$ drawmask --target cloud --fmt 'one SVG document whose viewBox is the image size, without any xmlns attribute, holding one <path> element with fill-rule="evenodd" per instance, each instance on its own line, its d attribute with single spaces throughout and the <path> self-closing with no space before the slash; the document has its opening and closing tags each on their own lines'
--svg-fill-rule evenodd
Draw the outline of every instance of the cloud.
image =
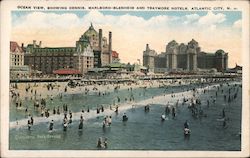
<svg viewBox="0 0 250 158">
<path fill-rule="evenodd" d="M 166 15 L 162 15 L 156 16 L 153 17 L 148 20 L 146 20 L 142 17 L 126 14 L 119 16 L 108 15 L 104 15 L 101 13 L 95 10 L 94 10 L 92 11 L 91 11 L 86 15 L 82 18 L 85 24 L 86 23 L 90 23 L 91 21 L 97 25 L 115 26 L 118 26 L 122 28 L 134 28 L 153 29 L 153 28 L 157 29 L 160 27 L 166 27 L 166 25 L 168 25 L 170 21 L 173 21 L 177 19 Z"/>
<path fill-rule="evenodd" d="M 240 29 L 242 28 L 242 20 L 238 20 L 233 23 L 233 28 Z"/>
<path fill-rule="evenodd" d="M 52 13 L 38 12 L 34 12 L 32 13 L 31 13 L 26 16 L 21 17 L 14 21 L 14 28 L 18 28 L 37 29 L 56 28 L 67 28 L 76 26 L 82 24 L 78 16 L 77 18 L 77 15 L 71 13 L 59 14 Z"/>
<path fill-rule="evenodd" d="M 226 16 L 224 14 L 220 13 L 214 14 L 214 13 L 210 11 L 210 12 L 207 13 L 207 15 L 203 16 L 198 20 L 198 24 L 203 25 L 214 25 L 219 24 L 225 21 L 226 20 Z"/>
<path fill-rule="evenodd" d="M 198 14 L 191 14 L 189 15 L 185 15 L 184 18 L 184 24 L 187 24 L 192 23 L 198 20 L 200 17 Z"/>
<path fill-rule="evenodd" d="M 237 31 L 231 27 L 233 26 L 217 27 L 218 24 L 221 24 L 227 20 L 225 15 L 221 13 L 217 13 L 209 12 L 205 15 L 191 14 L 180 16 L 170 16 L 165 14 L 154 16 L 148 19 L 138 16 L 128 14 L 116 15 L 107 15 L 95 10 L 93 10 L 80 17 L 72 13 L 56 14 L 56 12 L 33 12 L 19 17 L 13 16 L 13 24 L 11 40 L 26 44 L 30 43 L 35 39 L 38 41 L 43 40 L 43 46 L 53 47 L 64 46 L 75 46 L 75 43 L 79 38 L 88 28 L 92 22 L 97 32 L 101 27 L 103 30 L 103 35 L 108 38 L 108 31 L 112 31 L 113 37 L 113 49 L 118 52 L 122 62 L 128 62 L 132 63 L 137 61 L 137 59 L 142 59 L 142 53 L 147 43 L 159 53 L 163 52 L 167 43 L 174 39 L 179 43 L 188 43 L 193 38 L 200 43 L 201 49 L 204 51 L 212 52 L 218 49 L 223 49 L 231 55 L 235 57 L 229 57 L 229 63 L 240 63 L 241 58 L 237 53 L 241 48 L 240 41 L 241 37 L 238 31 Z M 238 28 L 241 24 L 240 20 L 234 23 L 233 27 Z"/>
</svg>

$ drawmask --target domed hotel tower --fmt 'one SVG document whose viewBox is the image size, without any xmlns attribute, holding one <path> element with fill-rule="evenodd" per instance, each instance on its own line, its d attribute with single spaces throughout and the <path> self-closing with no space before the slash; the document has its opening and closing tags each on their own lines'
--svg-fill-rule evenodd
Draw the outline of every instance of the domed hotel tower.
<svg viewBox="0 0 250 158">
<path fill-rule="evenodd" d="M 109 40 L 105 37 L 103 37 L 102 29 L 99 29 L 99 32 L 96 31 L 91 22 L 91 24 L 87 31 L 85 31 L 83 35 L 81 35 L 79 39 L 76 43 L 75 47 L 41 47 L 42 42 L 40 40 L 39 45 L 36 44 L 36 40 L 33 40 L 33 44 L 28 44 L 27 47 L 24 47 L 25 54 L 24 55 L 24 64 L 29 66 L 33 70 L 41 72 L 43 74 L 53 74 L 54 71 L 59 70 L 71 69 L 80 71 L 82 75 L 90 69 L 94 68 L 99 68 L 106 65 L 110 64 L 112 60 L 112 34 L 113 33 L 109 32 Z"/>
<path fill-rule="evenodd" d="M 78 48 L 80 46 L 84 47 L 89 44 L 93 50 L 95 58 L 94 59 L 94 67 L 99 67 L 104 66 L 111 63 L 112 59 L 112 32 L 109 32 L 109 40 L 108 42 L 106 37 L 103 37 L 102 28 L 101 30 L 100 28 L 98 33 L 94 28 L 92 22 L 91 25 L 87 31 L 82 35 L 76 43 L 76 48 Z"/>
</svg>

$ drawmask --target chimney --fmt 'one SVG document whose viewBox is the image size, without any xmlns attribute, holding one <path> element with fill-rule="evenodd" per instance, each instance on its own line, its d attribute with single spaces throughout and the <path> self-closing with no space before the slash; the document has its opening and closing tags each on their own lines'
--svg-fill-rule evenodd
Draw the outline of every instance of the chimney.
<svg viewBox="0 0 250 158">
<path fill-rule="evenodd" d="M 33 40 L 33 47 L 36 48 L 36 40 Z"/>
<path fill-rule="evenodd" d="M 42 41 L 40 41 L 39 44 L 39 48 L 41 48 Z"/>
<path fill-rule="evenodd" d="M 102 29 L 99 29 L 99 48 L 102 53 L 102 47 L 103 43 L 102 40 Z"/>
<path fill-rule="evenodd" d="M 21 48 L 24 53 L 24 49 L 23 42 Z"/>
<path fill-rule="evenodd" d="M 147 51 L 151 50 L 149 48 L 149 44 L 146 44 L 146 51 Z"/>
<path fill-rule="evenodd" d="M 110 52 L 109 56 L 110 54 L 110 59 L 109 60 L 111 64 L 112 62 L 112 32 L 109 32 L 109 54 Z"/>
</svg>

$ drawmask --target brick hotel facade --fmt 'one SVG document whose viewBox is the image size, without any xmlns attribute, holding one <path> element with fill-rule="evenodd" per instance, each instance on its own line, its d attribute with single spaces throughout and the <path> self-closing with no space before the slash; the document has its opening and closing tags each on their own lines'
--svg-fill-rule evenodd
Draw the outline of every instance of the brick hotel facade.
<svg viewBox="0 0 250 158">
<path fill-rule="evenodd" d="M 102 67 L 102 66 L 110 64 L 112 61 L 112 32 L 109 32 L 109 39 L 107 42 L 107 38 L 102 36 L 102 29 L 99 29 L 99 33 L 95 30 L 92 24 L 89 28 L 79 39 L 74 47 L 42 47 L 42 42 L 40 41 L 38 45 L 35 39 L 32 44 L 28 44 L 24 49 L 25 50 L 24 57 L 24 64 L 29 66 L 33 70 L 39 71 L 43 74 L 53 74 L 54 71 L 62 69 L 68 69 L 79 70 L 82 74 L 86 73 L 89 69 Z"/>
</svg>

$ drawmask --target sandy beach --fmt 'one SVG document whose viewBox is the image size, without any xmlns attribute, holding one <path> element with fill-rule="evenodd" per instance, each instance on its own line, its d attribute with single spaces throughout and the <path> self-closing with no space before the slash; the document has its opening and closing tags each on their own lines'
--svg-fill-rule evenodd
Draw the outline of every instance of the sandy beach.
<svg viewBox="0 0 250 158">
<path fill-rule="evenodd" d="M 194 92 L 191 90 L 183 92 L 175 93 L 175 97 L 170 96 L 173 94 L 170 94 L 164 95 L 153 97 L 155 98 L 149 98 L 142 101 L 136 102 L 128 102 L 130 101 L 120 104 L 115 105 L 119 107 L 119 111 L 122 113 L 127 110 L 133 107 L 133 108 L 137 108 L 142 106 L 149 105 L 160 104 L 165 107 L 167 105 L 171 107 L 175 106 L 176 102 L 180 100 L 180 105 L 181 104 L 184 97 L 189 100 L 185 105 L 189 105 L 190 102 L 191 104 L 191 98 L 193 98 L 193 96 Z M 101 113 L 97 115 L 95 110 L 90 110 L 90 112 L 88 113 L 84 113 L 84 116 L 85 120 L 91 119 L 98 116 L 104 117 L 105 116 L 112 115 L 112 113 L 114 113 L 115 108 L 113 105 L 113 109 L 105 109 L 105 112 Z M 61 122 L 64 115 L 62 112 L 60 115 L 53 115 L 48 118 L 44 117 L 34 117 L 35 123 L 34 125 L 41 123 L 48 123 L 52 120 Z M 27 119 L 21 119 L 23 120 L 18 120 L 18 124 L 16 121 L 10 122 L 10 128 L 19 128 L 27 125 Z M 138 88 L 142 86 L 146 86 L 157 87 L 160 85 L 159 82 L 154 83 L 150 82 L 146 83 L 148 84 L 140 84 L 132 87 L 134 88 Z M 208 90 L 212 88 L 216 88 L 219 84 L 216 85 L 208 86 L 201 88 L 196 89 L 196 93 L 200 93 L 201 91 Z M 73 113 L 74 119 L 72 120 L 79 120 L 81 115 L 82 115 L 82 112 L 76 112 L 78 113 Z M 100 86 L 99 90 L 102 91 L 100 92 L 111 90 L 106 88 L 111 86 Z M 126 89 L 133 85 L 129 85 L 131 86 L 126 85 L 122 85 L 120 89 Z M 73 90 L 69 92 L 71 93 L 75 93 L 73 92 L 81 93 L 81 91 L 77 91 L 76 89 L 71 89 Z M 56 94 L 56 93 L 55 89 L 51 94 Z M 44 87 L 38 87 L 41 89 L 46 90 Z M 88 88 L 91 88 L 95 86 L 93 86 L 88 86 Z M 65 82 L 64 84 L 62 83 L 61 85 L 65 85 Z"/>
<path fill-rule="evenodd" d="M 143 81 L 139 80 L 134 83 L 130 82 L 129 83 L 109 84 L 104 85 L 104 84 L 100 85 L 96 84 L 80 86 L 76 86 L 75 88 L 71 88 L 68 86 L 68 82 L 63 82 L 43 83 L 19 83 L 17 84 L 18 88 L 17 89 L 13 88 L 11 88 L 12 91 L 19 94 L 20 98 L 20 99 L 24 99 L 25 97 L 30 99 L 30 98 L 34 99 L 35 93 L 36 90 L 36 95 L 37 99 L 52 97 L 56 96 L 60 94 L 77 94 L 84 93 L 88 90 L 88 94 L 96 94 L 100 92 L 102 93 L 109 92 L 113 91 L 115 87 L 119 87 L 120 90 L 125 89 L 144 87 L 152 87 L 167 86 L 171 85 L 172 86 L 176 85 L 176 86 L 180 85 L 179 82 L 180 80 L 175 80 L 175 82 L 171 81 L 161 80 L 147 81 Z M 197 82 L 194 80 L 181 80 L 182 81 L 182 85 L 188 84 L 193 82 Z M 53 89 L 48 90 L 47 87 L 48 84 L 51 84 L 53 87 Z M 67 90 L 67 92 L 65 92 L 65 87 Z M 26 91 L 26 88 L 28 88 L 28 91 Z M 13 87 L 14 84 L 10 85 Z"/>
</svg>

